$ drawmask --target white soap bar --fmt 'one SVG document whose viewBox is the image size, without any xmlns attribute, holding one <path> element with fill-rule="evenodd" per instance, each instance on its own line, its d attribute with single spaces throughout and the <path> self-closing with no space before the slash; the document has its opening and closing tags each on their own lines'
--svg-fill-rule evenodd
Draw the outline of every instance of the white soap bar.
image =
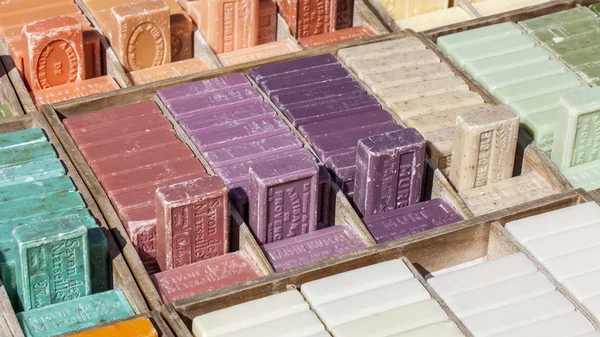
<svg viewBox="0 0 600 337">
<path fill-rule="evenodd" d="M 600 295 L 600 270 L 598 270 L 593 272 L 580 275 L 565 279 L 562 283 L 564 287 L 580 301 L 586 298 Z"/>
<path fill-rule="evenodd" d="M 481 288 L 507 280 L 536 272 L 538 268 L 522 253 L 516 253 L 451 273 L 429 279 L 428 281 L 443 299 L 472 290 Z"/>
<path fill-rule="evenodd" d="M 402 52 L 382 58 L 373 60 L 356 60 L 353 65 L 353 68 L 359 77 L 359 78 L 363 79 L 365 75 L 381 73 L 396 69 L 416 66 L 426 64 L 437 63 L 441 62 L 439 58 L 432 50 L 427 49 L 425 50 L 421 50 L 405 53 Z"/>
<path fill-rule="evenodd" d="M 386 89 L 378 96 L 386 103 L 392 103 L 401 100 L 409 100 L 422 97 L 430 96 L 459 91 L 469 91 L 469 86 L 460 77 L 454 76 L 445 78 L 430 80 L 398 86 L 392 90 Z"/>
<path fill-rule="evenodd" d="M 292 290 L 230 307 L 202 315 L 195 318 L 192 323 L 192 331 L 196 337 L 215 337 L 263 323 L 283 317 L 310 310 L 308 304 L 297 290 Z"/>
<path fill-rule="evenodd" d="M 390 104 L 388 104 L 394 113 L 398 115 L 403 120 L 408 118 L 430 113 L 453 109 L 471 105 L 481 104 L 485 102 L 480 95 L 474 92 L 466 91 L 468 92 L 458 91 L 459 92 L 448 93 L 425 97 L 405 101 L 397 100 Z"/>
<path fill-rule="evenodd" d="M 313 307 L 338 299 L 369 290 L 389 284 L 413 278 L 415 277 L 410 270 L 401 259 L 396 259 L 357 269 L 306 283 L 301 286 L 301 292 L 307 300 Z"/>
<path fill-rule="evenodd" d="M 264 323 L 256 325 L 220 336 L 221 337 L 247 337 L 251 336 L 270 337 L 304 337 L 316 334 L 325 331 L 325 328 L 316 315 L 316 314 L 311 311 L 307 311 L 280 318 Z M 229 317 L 234 320 L 238 317 Z"/>
<path fill-rule="evenodd" d="M 584 300 L 582 304 L 586 307 L 593 316 L 598 320 L 600 320 L 600 296 L 596 296 Z"/>
<path fill-rule="evenodd" d="M 544 320 L 559 315 L 574 311 L 575 309 L 568 299 L 559 292 L 555 291 L 532 299 L 520 302 L 471 316 L 462 320 L 465 325 L 476 337 L 488 336 Z"/>
<path fill-rule="evenodd" d="M 420 328 L 415 329 L 405 332 L 388 336 L 391 337 L 463 337 L 465 336 L 461 330 L 457 327 L 455 323 L 451 322 L 442 322 L 440 323 L 431 324 Z"/>
<path fill-rule="evenodd" d="M 587 273 L 595 271 L 600 269 L 600 264 L 598 264 L 598 259 L 600 256 L 600 245 L 554 258 L 540 261 L 561 284 L 565 279 Z"/>
<path fill-rule="evenodd" d="M 324 331 L 320 333 L 314 335 L 308 336 L 306 337 L 333 337 L 326 331 Z"/>
<path fill-rule="evenodd" d="M 482 288 L 470 291 L 448 298 L 446 302 L 460 319 L 476 314 L 504 306 L 552 292 L 556 289 L 553 283 L 541 272 L 537 272 L 509 280 Z"/>
<path fill-rule="evenodd" d="M 600 206 L 594 202 L 589 202 L 582 204 L 576 205 L 541 214 L 513 221 L 506 224 L 506 229 L 521 243 L 562 231 L 579 227 L 597 222 L 600 217 Z"/>
<path fill-rule="evenodd" d="M 575 311 L 555 317 L 554 317 L 541 321 L 497 334 L 492 335 L 491 337 L 575 337 L 585 333 L 595 330 L 591 324 L 581 312 L 577 311 Z"/>
<path fill-rule="evenodd" d="M 420 282 L 416 278 L 403 281 L 387 285 L 364 292 L 346 297 L 317 306 L 312 306 L 314 311 L 318 314 L 329 330 L 336 326 L 395 308 L 417 302 L 423 301 L 430 298 L 430 295 Z"/>
<path fill-rule="evenodd" d="M 577 336 L 578 337 L 600 337 L 600 332 L 598 331 L 592 331 L 594 332 L 590 332 L 583 335 Z"/>
<path fill-rule="evenodd" d="M 589 248 L 600 244 L 600 222 L 560 232 L 525 242 L 524 245 L 527 249 L 537 260 L 541 261 L 558 256 L 568 254 L 583 249 Z"/>
<path fill-rule="evenodd" d="M 376 315 L 369 316 L 362 319 L 347 323 L 334 328 L 331 330 L 333 337 L 384 337 L 418 328 L 426 325 L 449 320 L 445 312 L 435 300 L 430 299 L 425 301 L 415 303 L 383 312 Z"/>
<path fill-rule="evenodd" d="M 353 68 L 354 62 L 358 60 L 364 60 L 380 58 L 399 53 L 403 53 L 426 49 L 426 47 L 421 40 L 415 37 L 409 37 L 401 39 L 397 39 L 365 45 L 343 49 L 339 51 L 337 55 L 348 67 Z"/>
</svg>

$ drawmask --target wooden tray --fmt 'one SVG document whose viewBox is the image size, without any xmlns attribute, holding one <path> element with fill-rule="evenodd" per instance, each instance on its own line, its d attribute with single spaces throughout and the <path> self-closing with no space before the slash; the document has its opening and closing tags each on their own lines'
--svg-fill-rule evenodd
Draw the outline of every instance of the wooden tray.
<svg viewBox="0 0 600 337">
<path fill-rule="evenodd" d="M 121 253 L 107 224 L 102 215 L 94 199 L 87 188 L 78 172 L 70 160 L 48 123 L 40 113 L 36 112 L 26 116 L 7 118 L 0 121 L 0 134 L 31 128 L 40 128 L 44 130 L 50 143 L 54 146 L 59 158 L 66 167 L 67 173 L 73 181 L 91 213 L 98 221 L 107 239 L 109 256 L 112 263 L 113 284 L 112 288 L 118 288 L 122 290 L 135 312 L 139 314 L 147 313 L 149 309 L 122 254 Z M 23 333 L 8 299 L 3 287 L 0 287 L 0 303 L 3 309 L 6 322 L 15 337 L 23 337 Z"/>
<path fill-rule="evenodd" d="M 0 104 L 7 104 L 12 112 L 13 116 L 22 116 L 24 113 L 15 90 L 3 65 L 2 58 L 3 58 L 0 54 Z"/>
<path fill-rule="evenodd" d="M 314 280 L 370 265 L 402 257 L 411 262 L 419 273 L 418 277 L 426 277 L 432 273 L 475 261 L 490 260 L 521 251 L 532 258 L 510 235 L 503 226 L 509 221 L 526 217 L 589 201 L 590 197 L 582 190 L 568 192 L 457 223 L 407 238 L 403 238 L 336 258 L 328 263 L 319 263 L 303 267 L 297 270 L 268 276 L 254 282 L 251 287 L 238 286 L 220 290 L 210 296 L 199 296 L 165 305 L 162 311 L 163 315 L 177 336 L 184 337 L 192 337 L 190 329 L 193 318 L 200 315 L 227 307 L 278 293 Z M 559 291 L 567 296 L 580 311 L 598 328 L 598 322 L 591 319 L 590 313 L 577 302 L 542 266 L 532 259 L 538 267 L 556 286 Z M 447 307 L 436 293 L 426 284 L 433 296 L 446 310 Z M 451 318 L 457 318 L 452 313 Z"/>
</svg>

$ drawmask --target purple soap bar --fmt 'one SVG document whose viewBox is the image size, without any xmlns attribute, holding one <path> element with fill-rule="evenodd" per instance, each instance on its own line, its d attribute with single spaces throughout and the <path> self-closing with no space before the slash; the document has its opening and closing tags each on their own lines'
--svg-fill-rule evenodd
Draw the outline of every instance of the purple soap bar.
<svg viewBox="0 0 600 337">
<path fill-rule="evenodd" d="M 323 161 L 335 154 L 347 152 L 355 149 L 360 139 L 397 130 L 402 129 L 402 126 L 395 124 L 386 124 L 382 125 L 376 125 L 365 128 L 354 130 L 342 131 L 338 133 L 324 136 L 314 137 L 311 143 L 312 146 L 315 151 Z"/>
<path fill-rule="evenodd" d="M 226 184 L 231 184 L 243 180 L 248 179 L 249 168 L 253 165 L 275 157 L 277 158 L 297 155 L 305 153 L 306 149 L 302 148 L 298 148 L 298 149 L 283 153 L 277 154 L 268 154 L 260 155 L 255 158 L 247 160 L 239 160 L 234 162 L 233 164 L 221 167 L 215 168 L 215 172 L 224 180 Z"/>
<path fill-rule="evenodd" d="M 301 107 L 295 107 L 288 109 L 282 109 L 282 111 L 294 126 L 298 126 L 310 123 L 317 122 L 340 117 L 355 115 L 380 109 L 381 107 L 377 100 L 372 96 L 365 94 L 357 94 L 357 95 L 342 97 L 323 102 L 312 103 Z"/>
<path fill-rule="evenodd" d="M 168 105 L 169 109 L 177 120 L 189 117 L 194 115 L 203 114 L 217 110 L 228 108 L 238 105 L 242 105 L 257 102 L 261 102 L 264 100 L 255 88 L 241 88 L 228 91 L 206 94 L 202 94 L 191 96 L 182 97 L 171 101 Z"/>
<path fill-rule="evenodd" d="M 294 76 L 278 77 L 265 79 L 261 84 L 261 88 L 270 95 L 284 91 L 299 90 L 310 85 L 326 83 L 335 80 L 345 78 L 352 79 L 352 77 L 346 69 L 338 65 L 332 69 L 328 67 L 318 71 L 303 71 L 293 75 Z"/>
<path fill-rule="evenodd" d="M 416 234 L 453 223 L 464 220 L 462 216 L 454 209 L 444 201 L 440 199 L 435 199 L 383 213 L 367 216 L 363 219 L 368 229 L 378 243 L 382 243 L 404 237 Z"/>
<path fill-rule="evenodd" d="M 250 192 L 249 187 L 249 183 L 248 179 L 240 181 L 227 185 L 229 192 L 228 194 L 234 206 L 246 222 L 248 221 L 248 196 Z"/>
<path fill-rule="evenodd" d="M 314 123 L 311 123 L 300 126 L 299 131 L 310 141 L 311 138 L 317 136 L 323 136 L 347 130 L 359 129 L 375 125 L 396 124 L 394 120 L 388 112 L 383 110 L 378 110 L 365 113 L 337 118 Z"/>
<path fill-rule="evenodd" d="M 319 84 L 308 86 L 304 89 L 288 92 L 277 93 L 271 96 L 271 100 L 279 107 L 287 109 L 294 106 L 300 106 L 309 104 L 317 100 L 323 100 L 343 96 L 354 95 L 366 92 L 364 88 L 358 83 L 352 79 L 346 78 L 333 81 L 323 84 Z"/>
<path fill-rule="evenodd" d="M 416 129 L 409 128 L 361 139 L 358 144 L 357 150 L 355 188 L 354 202 L 363 216 L 385 212 L 415 204 L 420 202 L 425 158 L 425 139 Z"/>
<path fill-rule="evenodd" d="M 286 75 L 286 76 L 299 71 L 326 66 L 332 64 L 339 64 L 336 58 L 330 54 L 324 54 L 322 55 L 314 56 L 305 58 L 271 64 L 256 67 L 249 70 L 249 74 L 257 83 L 261 83 L 263 79 L 271 76 Z"/>
<path fill-rule="evenodd" d="M 329 227 L 330 223 L 330 206 L 332 193 L 331 192 L 331 177 L 327 169 L 323 166 L 319 165 L 319 177 L 318 198 L 317 221 L 317 230 Z"/>
<path fill-rule="evenodd" d="M 264 244 L 289 238 L 310 232 L 315 231 L 317 215 L 319 173 L 315 159 L 307 149 L 303 153 L 286 157 L 275 157 L 252 165 L 249 172 L 250 194 L 253 197 L 249 199 L 250 227 L 253 231 L 259 244 Z"/>
<path fill-rule="evenodd" d="M 179 123 L 186 132 L 189 133 L 195 130 L 199 130 L 226 126 L 234 122 L 247 121 L 268 116 L 275 116 L 276 114 L 272 107 L 265 102 L 258 102 L 245 105 L 241 105 L 229 108 L 229 109 L 203 114 L 199 116 L 194 116 L 179 120 Z"/>
<path fill-rule="evenodd" d="M 158 90 L 157 95 L 162 101 L 166 103 L 177 98 L 189 96 L 197 94 L 214 92 L 224 90 L 229 90 L 244 87 L 250 87 L 251 84 L 244 74 L 239 73 L 229 75 L 196 82 L 188 83 Z"/>
<path fill-rule="evenodd" d="M 354 149 L 353 151 L 342 153 L 329 157 L 325 162 L 325 166 L 334 173 L 334 175 L 336 182 L 341 188 L 343 193 L 346 194 L 349 192 L 353 192 L 354 180 L 355 180 L 356 158 L 356 152 Z M 351 186 L 352 191 L 348 190 Z"/>
<path fill-rule="evenodd" d="M 316 262 L 365 248 L 366 244 L 361 240 L 353 229 L 347 225 L 337 225 L 328 228 L 267 244 L 262 247 L 264 253 L 276 272 L 280 272 Z"/>
<path fill-rule="evenodd" d="M 202 151 L 207 151 L 230 146 L 259 139 L 278 135 L 290 132 L 286 124 L 278 117 L 266 117 L 262 119 L 210 132 L 194 132 L 189 135 L 196 146 Z"/>
<path fill-rule="evenodd" d="M 303 144 L 300 140 L 290 133 L 286 133 L 281 135 L 261 139 L 242 144 L 234 145 L 210 151 L 203 152 L 203 155 L 213 168 L 218 168 L 236 163 L 250 160 L 268 155 L 288 152 L 292 150 L 302 148 Z"/>
</svg>

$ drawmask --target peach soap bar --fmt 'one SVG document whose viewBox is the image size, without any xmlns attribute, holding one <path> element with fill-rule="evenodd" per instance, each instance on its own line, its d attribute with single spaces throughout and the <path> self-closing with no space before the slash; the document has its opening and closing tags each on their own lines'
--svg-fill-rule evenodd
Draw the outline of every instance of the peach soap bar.
<svg viewBox="0 0 600 337">
<path fill-rule="evenodd" d="M 107 76 L 103 76 L 76 83 L 70 83 L 59 86 L 41 90 L 38 90 L 31 93 L 34 102 L 38 109 L 45 104 L 52 104 L 64 101 L 112 91 L 116 90 L 120 88 L 113 78 Z"/>
<path fill-rule="evenodd" d="M 72 337 L 104 337 L 108 336 L 113 337 L 159 337 L 158 333 L 153 324 L 148 318 L 143 317 L 141 318 L 133 319 L 113 324 L 103 327 L 72 335 Z"/>
</svg>

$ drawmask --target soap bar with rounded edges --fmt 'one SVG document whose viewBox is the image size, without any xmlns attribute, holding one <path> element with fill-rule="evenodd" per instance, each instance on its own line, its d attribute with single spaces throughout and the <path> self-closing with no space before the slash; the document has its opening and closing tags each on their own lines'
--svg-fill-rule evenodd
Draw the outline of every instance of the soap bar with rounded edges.
<svg viewBox="0 0 600 337">
<path fill-rule="evenodd" d="M 73 335 L 73 337 L 103 337 L 107 336 L 116 337 L 160 337 L 151 320 L 145 317 L 141 317 L 139 318 L 133 319 L 109 325 Z"/>
</svg>

